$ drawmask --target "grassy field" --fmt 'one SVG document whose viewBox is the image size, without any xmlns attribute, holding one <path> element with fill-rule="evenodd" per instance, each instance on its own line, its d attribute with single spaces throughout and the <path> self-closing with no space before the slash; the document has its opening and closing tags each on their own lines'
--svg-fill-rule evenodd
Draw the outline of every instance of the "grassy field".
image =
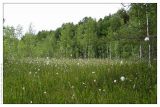
<svg viewBox="0 0 160 107">
<path fill-rule="evenodd" d="M 104 60 L 96 59 L 91 59 L 87 60 L 79 59 L 35 59 L 34 60 L 28 59 L 24 59 L 20 60 L 4 60 L 3 85 L 3 103 L 49 103 L 59 104 L 60 103 L 76 103 L 80 104 L 93 103 L 93 104 L 98 103 L 114 104 L 119 103 L 157 103 L 157 66 L 156 61 L 152 62 L 152 66 L 148 67 L 148 62 L 132 61 L 112 60 L 102 59 Z"/>
</svg>

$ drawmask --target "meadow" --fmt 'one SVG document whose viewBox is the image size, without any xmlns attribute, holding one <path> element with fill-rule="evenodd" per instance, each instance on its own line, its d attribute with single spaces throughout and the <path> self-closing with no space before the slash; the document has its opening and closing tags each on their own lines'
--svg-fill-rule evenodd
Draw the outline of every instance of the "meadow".
<svg viewBox="0 0 160 107">
<path fill-rule="evenodd" d="M 60 59 L 38 58 L 32 59 L 28 58 L 28 59 L 11 60 L 7 59 L 4 60 L 3 85 L 3 103 L 8 104 L 20 103 L 21 104 L 68 104 L 100 104 L 98 103 L 107 104 L 129 104 L 127 103 L 135 104 L 144 103 L 142 104 L 151 103 L 157 103 L 157 65 L 156 61 L 152 61 L 152 65 L 148 66 L 148 61 L 133 61 L 121 60 L 99 59 Z"/>
</svg>

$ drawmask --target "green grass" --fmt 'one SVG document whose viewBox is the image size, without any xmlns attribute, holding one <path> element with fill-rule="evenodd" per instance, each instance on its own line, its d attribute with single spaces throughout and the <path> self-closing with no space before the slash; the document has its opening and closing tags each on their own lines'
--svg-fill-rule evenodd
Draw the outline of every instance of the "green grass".
<svg viewBox="0 0 160 107">
<path fill-rule="evenodd" d="M 43 59 L 34 60 L 28 59 L 24 59 L 22 60 L 5 60 L 4 62 L 3 83 L 4 81 L 3 88 L 3 102 L 8 104 L 9 103 L 52 103 L 56 104 L 63 103 L 76 103 L 80 104 L 89 103 L 97 104 L 102 103 L 111 104 L 120 103 L 157 103 L 157 66 L 156 62 L 152 62 L 152 66 L 149 68 L 147 62 L 139 62 L 123 61 L 123 62 L 116 60 L 111 60 L 103 59 L 105 60 L 95 59 L 86 60 L 78 59 L 53 59 L 48 61 Z M 124 75 L 125 79 L 123 82 L 120 78 Z"/>
</svg>

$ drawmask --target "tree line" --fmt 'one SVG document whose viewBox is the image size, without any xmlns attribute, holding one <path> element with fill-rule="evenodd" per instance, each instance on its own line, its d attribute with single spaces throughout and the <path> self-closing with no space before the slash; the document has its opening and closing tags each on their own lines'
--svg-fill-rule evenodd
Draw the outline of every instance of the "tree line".
<svg viewBox="0 0 160 107">
<path fill-rule="evenodd" d="M 148 44 L 152 45 L 151 46 L 151 57 L 156 59 L 157 47 L 157 3 L 134 3 L 130 5 L 129 10 L 121 9 L 114 13 L 99 19 L 98 21 L 91 17 L 85 17 L 76 24 L 71 22 L 67 23 L 63 23 L 62 26 L 54 30 L 47 31 L 45 30 L 39 31 L 36 35 L 31 24 L 28 30 L 24 35 L 22 33 L 23 27 L 19 25 L 15 28 L 11 26 L 4 26 L 3 30 L 4 30 L 3 42 L 4 48 L 4 57 L 12 57 L 16 58 L 25 57 L 41 57 L 64 58 L 121 58 L 139 58 L 141 54 L 145 58 L 148 52 Z M 149 30 L 149 41 L 144 40 L 147 35 L 147 26 Z M 148 27 L 147 25 L 148 22 Z"/>
</svg>

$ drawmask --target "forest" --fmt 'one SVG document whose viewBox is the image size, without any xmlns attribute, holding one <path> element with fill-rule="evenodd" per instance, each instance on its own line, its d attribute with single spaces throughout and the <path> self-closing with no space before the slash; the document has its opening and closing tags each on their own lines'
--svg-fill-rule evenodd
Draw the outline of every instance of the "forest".
<svg viewBox="0 0 160 107">
<path fill-rule="evenodd" d="M 129 10 L 122 9 L 118 10 L 115 14 L 111 14 L 102 18 L 97 21 L 91 17 L 85 17 L 76 24 L 71 23 L 73 22 L 63 23 L 62 26 L 54 30 L 47 31 L 45 30 L 39 31 L 36 35 L 31 23 L 27 31 L 24 35 L 22 34 L 23 28 L 20 24 L 15 28 L 11 26 L 4 26 L 4 57 L 9 57 L 13 58 L 20 57 L 40 57 L 63 58 L 109 58 L 113 59 L 120 58 L 146 58 L 148 51 L 148 44 L 151 44 L 151 57 L 156 58 L 156 53 L 157 23 L 157 4 L 143 4 L 145 3 L 140 4 L 136 4 L 132 3 Z M 148 21 L 148 26 L 149 30 L 147 36 L 147 19 Z M 144 38 L 149 37 L 149 41 L 146 42 Z"/>
</svg>

